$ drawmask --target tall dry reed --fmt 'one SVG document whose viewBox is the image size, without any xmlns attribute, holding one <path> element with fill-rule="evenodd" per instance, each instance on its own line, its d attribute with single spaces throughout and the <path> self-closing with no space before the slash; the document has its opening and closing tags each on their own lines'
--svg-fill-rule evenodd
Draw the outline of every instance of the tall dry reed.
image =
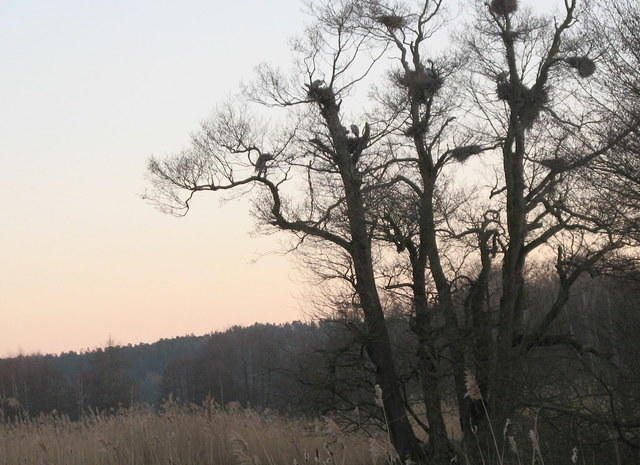
<svg viewBox="0 0 640 465">
<path fill-rule="evenodd" d="M 108 416 L 97 414 L 88 415 L 76 422 L 54 415 L 4 424 L 0 424 L 0 465 L 237 465 L 286 465 L 301 464 L 358 465 L 384 465 L 390 451 L 385 437 L 374 439 L 356 433 L 344 433 L 330 420 L 308 422 L 236 408 L 223 409 L 210 405 L 202 407 L 185 407 L 169 404 L 160 412 L 145 408 L 124 410 Z"/>
</svg>

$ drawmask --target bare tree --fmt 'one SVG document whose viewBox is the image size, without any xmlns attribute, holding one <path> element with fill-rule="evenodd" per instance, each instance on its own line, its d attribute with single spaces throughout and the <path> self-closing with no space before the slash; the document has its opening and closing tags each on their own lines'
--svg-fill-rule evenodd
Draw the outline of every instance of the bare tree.
<svg viewBox="0 0 640 465">
<path fill-rule="evenodd" d="M 602 4 L 591 13 L 588 23 L 590 37 L 600 58 L 599 71 L 602 77 L 598 81 L 598 99 L 610 125 L 622 126 L 637 125 L 640 118 L 640 41 L 638 34 L 640 27 L 640 8 L 635 1 L 618 0 L 610 3 Z M 604 213 L 617 220 L 618 227 L 638 241 L 638 203 L 640 199 L 640 164 L 637 159 L 640 152 L 640 133 L 636 127 L 619 145 L 616 149 L 599 158 L 581 172 L 582 187 L 601 205 Z"/>
<path fill-rule="evenodd" d="M 346 121 L 342 107 L 349 92 L 366 78 L 385 50 L 359 27 L 361 10 L 359 2 L 343 0 L 311 7 L 317 21 L 295 45 L 300 73 L 289 78 L 273 67 L 260 67 L 257 83 L 247 91 L 253 100 L 267 106 L 289 109 L 293 123 L 279 132 L 248 116 L 246 109 L 226 107 L 195 136 L 191 149 L 164 160 L 151 160 L 149 166 L 155 197 L 163 206 L 183 213 L 188 210 L 190 200 L 197 191 L 239 191 L 256 185 L 262 188 L 255 203 L 255 212 L 264 225 L 292 232 L 300 242 L 313 240 L 345 252 L 352 263 L 356 289 L 367 330 L 366 351 L 376 368 L 376 381 L 380 388 L 391 440 L 401 458 L 424 461 L 424 454 L 408 420 L 394 362 L 387 328 L 374 273 L 370 227 L 365 196 L 386 184 L 382 154 L 372 147 L 384 129 L 384 122 L 374 122 L 357 125 Z"/>
<path fill-rule="evenodd" d="M 440 58 L 428 53 L 428 40 L 438 29 L 438 16 L 443 1 L 427 2 L 415 13 L 396 5 L 372 0 L 364 16 L 370 31 L 381 41 L 395 50 L 397 66 L 390 74 L 390 90 L 380 93 L 378 97 L 390 120 L 398 120 L 390 135 L 388 169 L 396 170 L 397 182 L 387 188 L 384 198 L 377 205 L 378 239 L 392 244 L 398 253 L 405 254 L 407 262 L 403 272 L 388 276 L 387 290 L 409 289 L 413 329 L 419 342 L 418 347 L 419 373 L 433 457 L 436 463 L 446 463 L 449 459 L 448 437 L 442 413 L 444 378 L 451 373 L 454 379 L 454 398 L 461 418 L 467 418 L 465 395 L 465 362 L 459 323 L 456 314 L 452 284 L 454 274 L 445 264 L 451 256 L 443 249 L 438 233 L 444 222 L 449 221 L 463 200 L 454 200 L 452 187 L 445 182 L 439 186 L 445 167 L 453 162 L 462 162 L 493 147 L 476 144 L 472 136 L 455 137 L 460 128 L 454 124 L 460 104 L 455 88 L 446 82 L 461 69 L 462 62 L 453 57 Z M 431 284 L 434 289 L 430 294 L 437 297 L 437 303 L 429 298 Z M 436 311 L 445 321 L 435 317 Z"/>
<path fill-rule="evenodd" d="M 595 203 L 584 205 L 584 197 L 574 183 L 580 169 L 590 165 L 615 149 L 633 131 L 633 125 L 606 125 L 589 89 L 589 80 L 596 70 L 596 63 L 588 56 L 591 44 L 585 37 L 586 30 L 575 31 L 578 20 L 577 1 L 565 0 L 560 18 L 542 18 L 518 9 L 518 3 L 495 0 L 482 9 L 475 30 L 468 35 L 467 41 L 477 82 L 471 90 L 486 122 L 484 129 L 489 139 L 499 141 L 502 161 L 500 181 L 490 195 L 501 201 L 496 208 L 504 211 L 505 230 L 501 243 L 502 260 L 501 295 L 496 323 L 497 335 L 491 356 L 492 362 L 487 381 L 487 396 L 494 417 L 501 425 L 515 404 L 515 375 L 519 362 L 533 348 L 541 345 L 570 343 L 569 338 L 546 338 L 550 327 L 564 309 L 571 287 L 582 274 L 606 265 L 608 259 L 616 259 L 616 252 L 627 244 L 623 231 L 616 230 L 610 218 L 600 216 Z M 560 286 L 554 301 L 544 314 L 528 322 L 524 307 L 525 271 L 527 260 L 544 246 L 557 244 L 556 269 Z M 482 81 L 488 83 L 482 91 Z"/>
<path fill-rule="evenodd" d="M 245 89 L 246 105 L 226 105 L 194 136 L 191 148 L 174 156 L 149 162 L 154 201 L 177 214 L 187 213 L 192 196 L 201 191 L 225 191 L 253 196 L 256 219 L 267 229 L 288 231 L 295 239 L 293 250 L 314 250 L 308 264 L 324 280 L 340 279 L 352 293 L 351 306 L 362 312 L 364 345 L 382 392 L 387 428 L 400 458 L 425 463 L 448 463 L 451 452 L 442 412 L 444 401 L 454 404 L 465 430 L 477 427 L 476 406 L 468 397 L 469 368 L 479 378 L 483 417 L 487 407 L 499 428 L 518 405 L 517 392 L 513 385 L 528 354 L 536 347 L 558 345 L 586 349 L 569 336 L 550 335 L 550 330 L 564 310 L 572 287 L 584 273 L 603 272 L 624 261 L 633 201 L 622 215 L 579 186 L 584 173 L 605 166 L 614 149 L 633 144 L 637 121 L 608 118 L 600 97 L 593 43 L 577 30 L 577 0 L 563 0 L 560 17 L 540 17 L 520 8 L 517 1 L 497 0 L 477 5 L 474 22 L 464 35 L 464 53 L 438 58 L 426 48 L 441 24 L 443 0 L 423 0 L 415 5 L 374 0 L 338 0 L 310 6 L 315 22 L 294 44 L 295 70 L 290 74 L 268 65 L 259 66 L 257 80 Z M 410 303 L 411 328 L 417 338 L 417 370 L 427 421 L 413 412 L 397 370 L 380 290 L 404 295 Z M 558 287 L 556 296 L 540 316 L 528 314 L 525 307 L 526 267 L 531 257 L 548 255 L 553 250 Z M 495 186 L 485 189 L 481 180 L 464 193 L 457 182 L 465 163 L 478 156 L 497 159 Z M 346 112 L 360 90 L 374 79 L 385 84 L 374 92 L 377 108 L 367 113 L 357 107 L 357 118 Z M 375 77 L 382 57 L 393 57 L 394 66 L 385 80 Z M 429 449 L 419 442 L 408 415 L 429 434 Z M 465 94 L 464 71 L 471 75 Z M 259 117 L 266 112 L 272 118 L 269 123 Z"/>
<path fill-rule="evenodd" d="M 589 44 L 570 33 L 576 24 L 576 2 L 564 2 L 563 17 L 554 20 L 518 11 L 518 2 L 495 1 L 478 7 L 475 27 L 467 36 L 468 63 L 427 59 L 421 45 L 431 35 L 429 9 L 414 17 L 398 6 L 368 1 L 370 25 L 374 35 L 397 49 L 400 67 L 390 75 L 396 89 L 379 97 L 390 115 L 397 115 L 402 122 L 392 132 L 388 165 L 398 167 L 398 182 L 388 187 L 376 218 L 379 228 L 378 239 L 391 243 L 409 262 L 387 287 L 391 289 L 410 288 L 415 331 L 420 341 L 423 387 L 430 434 L 446 442 L 446 433 L 441 435 L 439 383 L 449 359 L 454 382 L 456 407 L 467 430 L 474 426 L 473 405 L 466 398 L 465 368 L 485 369 L 477 375 L 496 421 L 502 425 L 515 406 L 515 379 L 519 366 L 533 347 L 564 344 L 579 347 L 570 337 L 549 337 L 549 330 L 566 305 L 571 287 L 584 272 L 594 273 L 621 261 L 618 252 L 628 243 L 623 230 L 617 229 L 615 219 L 592 211 L 598 203 L 584 204 L 583 190 L 574 189 L 580 170 L 609 154 L 632 132 L 632 125 L 605 126 L 593 95 L 581 84 L 595 73 L 595 63 L 587 55 Z M 453 199 L 454 186 L 441 176 L 448 167 L 497 148 L 502 159 L 497 186 L 488 193 L 489 206 L 463 220 Z M 525 266 L 529 256 L 558 243 L 556 269 L 560 289 L 551 307 L 533 323 L 524 313 Z M 446 79 L 459 73 L 465 65 L 474 71 L 470 100 L 462 103 L 444 91 Z M 489 278 L 495 258 L 501 260 L 500 302 L 495 313 L 490 310 Z M 479 268 L 474 277 L 460 274 L 469 246 Z M 456 122 L 456 109 L 467 107 L 479 115 L 484 124 L 475 127 L 473 118 L 465 118 L 463 125 Z M 427 289 L 432 283 L 438 301 L 430 305 Z M 444 324 L 438 328 L 434 313 L 444 316 Z M 439 332 L 442 343 L 434 345 L 433 331 Z M 433 357 L 446 347 L 447 357 Z"/>
<path fill-rule="evenodd" d="M 575 33 L 577 2 L 565 2 L 561 18 L 539 17 L 518 10 L 518 2 L 495 1 L 478 7 L 476 25 L 467 36 L 468 64 L 474 74 L 469 102 L 456 103 L 478 114 L 484 125 L 475 125 L 470 117 L 472 133 L 454 122 L 455 110 L 438 103 L 448 68 L 421 56 L 422 24 L 412 29 L 410 17 L 373 1 L 374 17 L 387 28 L 379 34 L 397 47 L 401 68 L 391 75 L 401 92 L 381 99 L 406 121 L 395 133 L 400 141 L 391 162 L 402 166 L 401 183 L 390 190 L 379 219 L 382 230 L 379 237 L 408 255 L 407 272 L 389 288 L 411 288 L 416 332 L 423 344 L 422 353 L 433 353 L 434 338 L 420 337 L 433 332 L 433 310 L 441 310 L 447 323 L 442 327 L 452 363 L 458 409 L 464 424 L 470 419 L 472 405 L 465 401 L 465 368 L 484 369 L 477 375 L 493 416 L 501 426 L 516 405 L 516 372 L 534 347 L 566 345 L 580 351 L 588 350 L 568 335 L 549 335 L 549 331 L 566 306 L 571 288 L 584 273 L 597 274 L 631 266 L 625 251 L 630 244 L 629 212 L 638 206 L 631 198 L 626 198 L 627 215 L 606 211 L 602 201 L 587 196 L 580 177 L 632 141 L 637 121 L 608 118 L 602 110 L 601 97 L 592 85 L 596 64 L 588 55 L 593 46 L 584 28 Z M 441 175 L 450 163 L 460 163 L 498 147 L 502 160 L 496 185 L 488 194 L 489 207 L 473 212 L 469 221 L 461 221 L 460 215 L 437 203 L 454 192 Z M 555 247 L 558 290 L 554 300 L 542 315 L 526 315 L 523 303 L 527 259 Z M 502 295 L 495 313 L 491 311 L 489 278 L 495 258 L 501 260 L 502 274 L 498 290 Z M 447 270 L 443 263 L 464 262 L 469 244 L 479 268 L 475 276 L 463 276 L 454 267 Z M 430 421 L 437 418 L 439 399 L 431 394 L 438 381 L 425 375 L 425 400 Z M 438 304 L 428 305 L 425 275 L 427 268 L 436 292 Z M 431 359 L 422 374 L 443 372 L 441 361 Z M 402 145 L 403 137 L 410 140 L 410 146 Z M 456 102 L 449 93 L 444 101 Z"/>
</svg>

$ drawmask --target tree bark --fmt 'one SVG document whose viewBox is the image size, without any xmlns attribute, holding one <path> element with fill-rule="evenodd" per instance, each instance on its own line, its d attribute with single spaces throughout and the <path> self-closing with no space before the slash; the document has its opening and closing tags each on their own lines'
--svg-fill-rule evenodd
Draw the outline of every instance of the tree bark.
<svg viewBox="0 0 640 465">
<path fill-rule="evenodd" d="M 339 107 L 333 94 L 330 99 L 319 103 L 321 113 L 330 132 L 335 148 L 335 162 L 339 170 L 344 188 L 351 239 L 349 251 L 352 259 L 356 278 L 356 289 L 364 315 L 367 334 L 366 350 L 369 357 L 376 367 L 376 380 L 382 391 L 382 400 L 390 438 L 393 445 L 402 460 L 410 459 L 418 463 L 427 463 L 422 447 L 416 437 L 408 418 L 392 354 L 392 349 L 385 318 L 375 279 L 371 248 L 371 240 L 367 229 L 365 208 L 361 190 L 361 180 L 347 145 L 347 141 L 339 115 Z"/>
</svg>

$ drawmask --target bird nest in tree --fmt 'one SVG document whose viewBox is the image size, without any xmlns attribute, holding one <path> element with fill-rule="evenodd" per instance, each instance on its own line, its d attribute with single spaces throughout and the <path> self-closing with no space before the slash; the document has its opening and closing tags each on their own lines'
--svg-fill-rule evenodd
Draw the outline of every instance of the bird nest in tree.
<svg viewBox="0 0 640 465">
<path fill-rule="evenodd" d="M 525 127 L 529 127 L 538 119 L 543 107 L 548 103 L 548 93 L 546 89 L 531 89 L 521 83 L 515 90 L 510 80 L 504 75 L 500 75 L 497 80 L 496 87 L 496 92 L 499 99 L 509 102 L 512 110 L 518 113 L 520 120 Z"/>
<path fill-rule="evenodd" d="M 593 75 L 596 69 L 596 63 L 587 56 L 573 56 L 565 58 L 565 62 L 571 67 L 577 70 L 580 77 L 585 78 Z"/>
<path fill-rule="evenodd" d="M 451 155 L 457 162 L 463 163 L 469 159 L 469 158 L 482 152 L 482 147 L 478 145 L 469 145 L 457 147 L 451 151 Z"/>
<path fill-rule="evenodd" d="M 550 170 L 550 171 L 559 172 L 569 169 L 570 165 L 569 161 L 565 159 L 559 158 L 546 158 L 548 159 L 543 159 L 539 161 L 540 164 Z"/>
<path fill-rule="evenodd" d="M 404 17 L 397 15 L 380 15 L 375 18 L 376 21 L 391 30 L 403 28 L 406 24 L 406 20 Z"/>
<path fill-rule="evenodd" d="M 317 80 L 312 83 L 311 85 L 307 85 L 307 97 L 312 100 L 321 104 L 328 104 L 332 101 L 333 97 L 333 93 L 331 89 L 325 85 L 323 81 Z"/>
<path fill-rule="evenodd" d="M 490 4 L 490 9 L 494 14 L 501 15 L 505 16 L 514 13 L 518 8 L 518 0 L 492 0 Z"/>
<path fill-rule="evenodd" d="M 398 84 L 408 90 L 411 98 L 420 103 L 424 103 L 430 98 L 442 87 L 444 80 L 432 69 L 426 69 L 422 68 L 414 71 L 409 71 L 405 73 L 396 73 L 394 77 Z"/>
</svg>

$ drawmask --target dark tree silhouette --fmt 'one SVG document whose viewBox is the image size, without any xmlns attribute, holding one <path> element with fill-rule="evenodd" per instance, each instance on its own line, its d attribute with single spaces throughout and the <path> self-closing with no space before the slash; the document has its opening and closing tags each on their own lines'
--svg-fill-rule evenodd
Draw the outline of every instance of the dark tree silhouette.
<svg viewBox="0 0 640 465">
<path fill-rule="evenodd" d="M 524 375 L 530 355 L 541 348 L 569 347 L 581 353 L 590 351 L 570 334 L 553 334 L 553 329 L 565 311 L 574 285 L 586 274 L 602 274 L 629 262 L 629 224 L 603 209 L 596 198 L 587 199 L 579 184 L 580 175 L 632 140 L 637 120 L 604 120 L 601 102 L 593 92 L 599 78 L 593 51 L 578 20 L 582 13 L 576 0 L 561 1 L 558 17 L 538 17 L 517 2 L 497 1 L 476 4 L 474 20 L 462 35 L 462 50 L 448 50 L 446 59 L 429 55 L 428 45 L 444 19 L 441 0 L 410 3 L 364 0 L 314 2 L 310 9 L 315 22 L 294 45 L 297 68 L 290 76 L 271 66 L 259 66 L 257 80 L 246 87 L 244 103 L 223 106 L 196 134 L 189 149 L 170 157 L 150 159 L 148 168 L 153 189 L 148 197 L 172 213 L 186 214 L 196 193 L 231 191 L 254 196 L 254 214 L 265 231 L 288 231 L 295 239 L 292 250 L 302 251 L 310 269 L 325 282 L 341 282 L 342 299 L 356 314 L 349 322 L 367 354 L 354 362 L 373 366 L 374 382 L 380 386 L 386 426 L 400 459 L 423 463 L 449 463 L 453 455 L 443 416 L 443 401 L 452 403 L 464 429 L 467 449 L 475 448 L 471 432 L 490 411 L 494 430 L 501 431 L 510 415 L 523 406 Z M 404 299 L 415 339 L 415 372 L 420 382 L 420 399 L 428 421 L 415 414 L 390 334 L 385 299 L 390 293 Z M 554 297 L 535 313 L 527 307 L 527 266 L 553 253 Z M 494 188 L 481 178 L 467 189 L 459 187 L 467 166 L 480 156 L 497 162 Z M 352 115 L 363 104 L 351 97 L 372 81 L 377 84 L 371 93 L 373 109 Z M 228 377 L 217 381 L 248 393 L 250 383 Z M 395 65 L 386 75 L 374 74 L 388 56 Z M 266 124 L 257 115 L 269 110 L 281 124 Z M 480 382 L 470 403 L 468 394 L 473 373 Z M 416 427 L 429 434 L 429 443 L 419 442 Z"/>
<path fill-rule="evenodd" d="M 135 399 L 135 385 L 127 369 L 127 363 L 123 360 L 118 347 L 110 344 L 103 349 L 99 349 L 91 354 L 88 364 L 80 379 L 80 396 L 83 409 L 88 408 L 101 412 L 112 411 L 116 409 L 129 407 Z"/>
</svg>

